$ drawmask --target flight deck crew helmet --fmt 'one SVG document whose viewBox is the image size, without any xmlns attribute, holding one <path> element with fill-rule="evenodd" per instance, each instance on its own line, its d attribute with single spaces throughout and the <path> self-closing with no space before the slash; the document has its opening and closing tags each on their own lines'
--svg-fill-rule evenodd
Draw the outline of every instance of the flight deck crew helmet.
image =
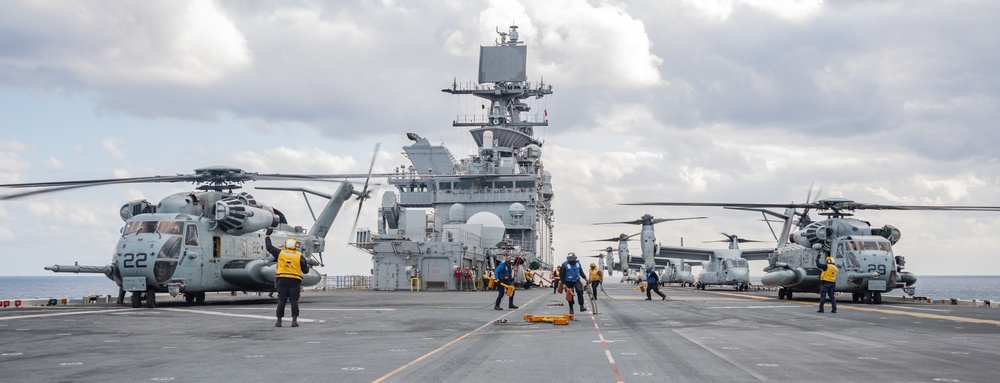
<svg viewBox="0 0 1000 383">
<path fill-rule="evenodd" d="M 296 249 L 298 244 L 297 240 L 294 238 L 290 238 L 286 240 L 285 245 L 285 249 L 292 250 Z"/>
<path fill-rule="evenodd" d="M 576 256 L 574 252 L 569 252 L 566 258 L 566 259 L 571 261 L 576 260 Z"/>
<path fill-rule="evenodd" d="M 834 262 L 832 257 L 828 256 L 826 258 L 826 263 L 828 264 L 832 264 Z"/>
<path fill-rule="evenodd" d="M 591 268 L 596 268 L 596 264 L 592 262 L 590 265 Z"/>
</svg>

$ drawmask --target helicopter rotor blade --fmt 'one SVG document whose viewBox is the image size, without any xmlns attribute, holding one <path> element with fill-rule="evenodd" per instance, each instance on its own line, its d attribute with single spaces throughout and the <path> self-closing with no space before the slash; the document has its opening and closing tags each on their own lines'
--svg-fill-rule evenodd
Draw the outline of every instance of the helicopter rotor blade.
<svg viewBox="0 0 1000 383">
<path fill-rule="evenodd" d="M 652 220 L 652 223 L 655 224 L 665 222 L 674 221 L 687 220 L 702 219 L 706 219 L 709 217 L 688 217 L 686 218 L 657 218 Z"/>
<path fill-rule="evenodd" d="M 189 176 L 155 176 L 153 177 L 138 177 L 118 179 L 93 180 L 27 184 L 18 184 L 0 185 L 0 187 L 20 188 L 29 187 L 35 187 L 37 184 L 47 188 L 23 192 L 9 194 L 0 196 L 0 200 L 6 200 L 20 198 L 34 195 L 90 187 L 119 184 L 134 183 L 184 182 L 194 180 Z"/>
<path fill-rule="evenodd" d="M 380 147 L 380 143 L 376 143 L 373 153 L 368 173 L 363 188 L 358 197 L 359 202 L 358 209 L 350 234 L 352 236 L 357 235 L 355 233 L 358 221 L 362 210 L 363 204 L 365 200 L 371 198 L 369 187 L 369 183 L 376 158 Z"/>
</svg>

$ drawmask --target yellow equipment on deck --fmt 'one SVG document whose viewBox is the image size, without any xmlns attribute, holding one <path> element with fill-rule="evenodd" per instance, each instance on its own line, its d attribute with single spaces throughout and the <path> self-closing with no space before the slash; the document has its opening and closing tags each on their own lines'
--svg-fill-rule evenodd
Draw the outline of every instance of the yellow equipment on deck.
<svg viewBox="0 0 1000 383">
<path fill-rule="evenodd" d="M 568 325 L 570 320 L 574 320 L 574 314 L 552 315 L 548 315 L 538 316 L 530 314 L 523 314 L 523 320 L 531 322 L 545 322 L 552 323 L 556 325 Z"/>
</svg>

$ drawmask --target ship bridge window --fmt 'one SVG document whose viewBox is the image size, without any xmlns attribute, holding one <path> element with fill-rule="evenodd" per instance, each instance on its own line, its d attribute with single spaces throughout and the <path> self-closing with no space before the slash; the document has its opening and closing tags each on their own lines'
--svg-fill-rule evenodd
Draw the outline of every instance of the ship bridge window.
<svg viewBox="0 0 1000 383">
<path fill-rule="evenodd" d="M 513 188 L 513 182 L 511 181 L 496 181 L 494 184 L 496 188 Z"/>
<path fill-rule="evenodd" d="M 455 182 L 453 187 L 456 189 L 472 189 L 473 187 L 473 183 L 471 180 L 470 180 Z"/>
<path fill-rule="evenodd" d="M 156 230 L 159 234 L 170 235 L 181 235 L 183 228 L 183 223 L 179 221 L 161 221 L 158 226 Z"/>
<path fill-rule="evenodd" d="M 535 182 L 533 181 L 515 181 L 515 187 L 520 188 L 534 188 L 535 186 Z"/>
<path fill-rule="evenodd" d="M 438 189 L 443 190 L 450 190 L 452 187 L 452 183 L 450 182 L 442 182 L 438 183 Z"/>
</svg>

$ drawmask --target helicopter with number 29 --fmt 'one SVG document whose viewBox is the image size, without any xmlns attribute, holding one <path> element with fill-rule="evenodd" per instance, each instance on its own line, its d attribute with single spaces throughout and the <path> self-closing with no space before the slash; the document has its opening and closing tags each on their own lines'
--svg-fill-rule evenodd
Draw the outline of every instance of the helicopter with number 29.
<svg viewBox="0 0 1000 383">
<path fill-rule="evenodd" d="M 816 258 L 832 257 L 840 272 L 837 276 L 835 291 L 852 294 L 852 302 L 881 303 L 881 295 L 898 288 L 910 295 L 915 293 L 916 276 L 903 270 L 906 258 L 894 254 L 892 247 L 901 237 L 901 231 L 890 224 L 875 228 L 868 222 L 853 217 L 856 210 L 888 210 L 907 211 L 922 210 L 945 211 L 1000 211 L 1000 206 L 881 205 L 860 203 L 844 198 L 828 198 L 805 203 L 773 204 L 751 203 L 708 203 L 662 202 L 627 203 L 621 205 L 664 206 L 690 206 L 719 207 L 760 212 L 765 215 L 780 218 L 784 223 L 776 248 L 767 255 L 768 264 L 761 279 L 763 286 L 778 287 L 778 299 L 792 299 L 794 292 L 819 292 L 821 269 L 816 267 Z M 828 218 L 813 222 L 808 214 L 811 208 Z M 767 208 L 785 208 L 784 214 L 764 209 Z M 792 232 L 793 226 L 797 226 L 798 231 Z"/>
</svg>

